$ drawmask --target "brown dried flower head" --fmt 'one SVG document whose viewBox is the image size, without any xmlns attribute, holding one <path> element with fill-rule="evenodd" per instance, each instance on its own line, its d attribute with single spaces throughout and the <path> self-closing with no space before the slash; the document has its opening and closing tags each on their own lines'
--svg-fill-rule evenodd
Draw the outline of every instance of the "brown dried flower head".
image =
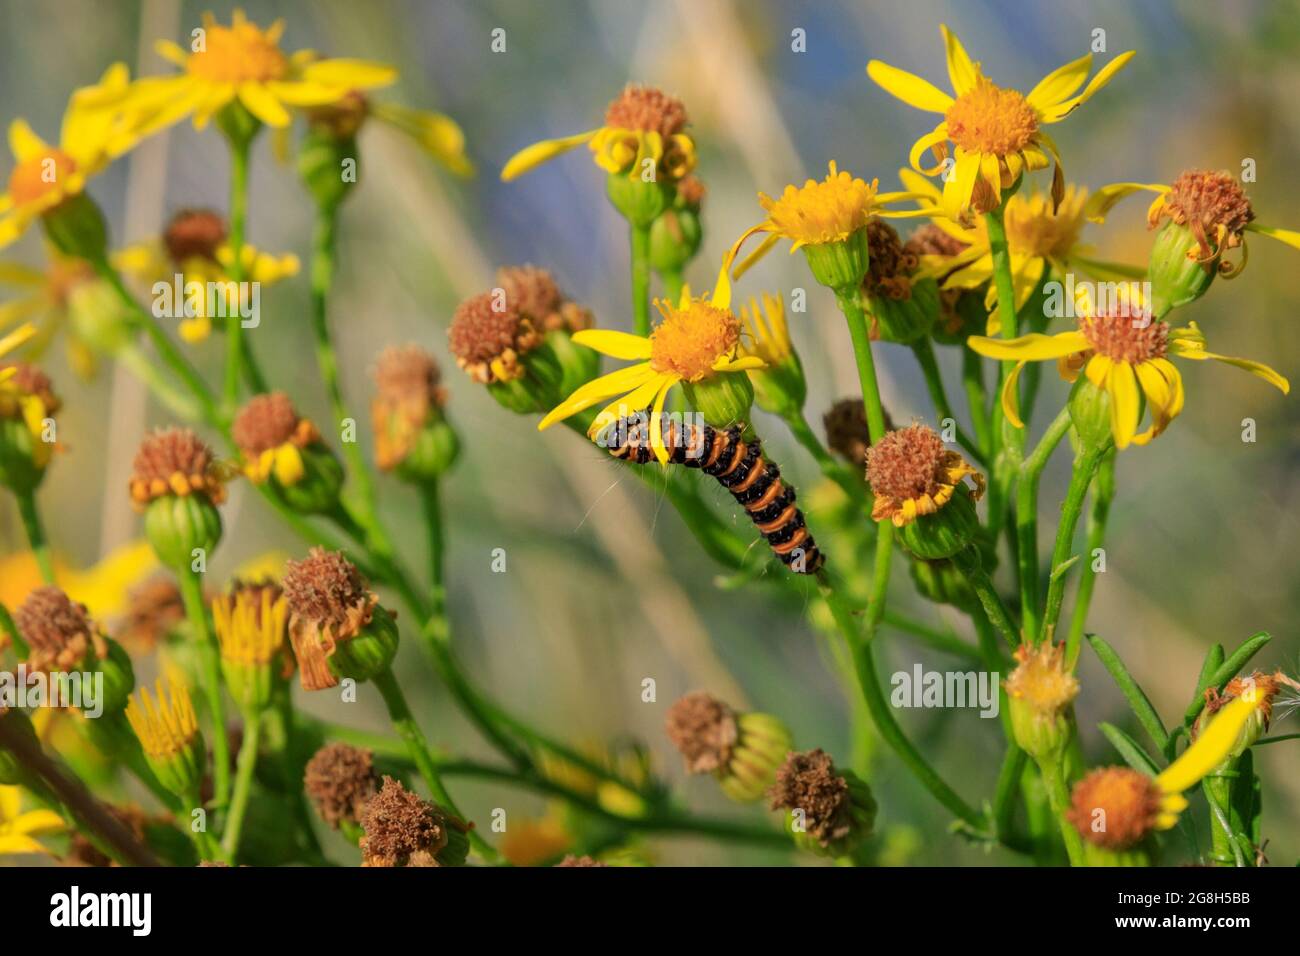
<svg viewBox="0 0 1300 956">
<path fill-rule="evenodd" d="M 365 867 L 394 867 L 410 865 L 415 854 L 425 854 L 420 859 L 425 863 L 448 843 L 447 819 L 433 805 L 407 790 L 393 778 L 384 776 L 381 791 L 367 801 L 361 814 L 361 825 L 365 832 L 360 842 Z"/>
<path fill-rule="evenodd" d="M 28 665 L 31 669 L 48 673 L 81 669 L 91 651 L 100 660 L 108 655 L 108 648 L 100 629 L 90 618 L 86 606 L 73 601 L 60 589 L 50 584 L 34 589 L 15 611 L 15 624 L 30 648 Z"/>
<path fill-rule="evenodd" d="M 635 84 L 628 84 L 616 99 L 609 104 L 605 117 L 605 126 L 638 131 L 658 132 L 665 141 L 684 130 L 689 121 L 684 105 L 680 100 L 665 93 L 657 88 Z"/>
<path fill-rule="evenodd" d="M 947 450 L 937 432 L 921 423 L 888 432 L 867 453 L 867 478 L 876 497 L 872 512 L 873 519 L 879 521 L 888 518 L 899 528 L 921 516 L 935 513 L 952 499 L 965 477 L 971 476 L 976 485 L 970 496 L 977 500 L 984 491 L 984 478 L 956 452 Z"/>
<path fill-rule="evenodd" d="M 321 439 L 316 428 L 309 420 L 300 417 L 288 395 L 281 390 L 253 397 L 241 408 L 232 424 L 232 437 L 236 445 L 245 456 L 253 457 L 290 443 L 301 449 Z"/>
<path fill-rule="evenodd" d="M 896 230 L 888 222 L 873 216 L 866 225 L 869 248 L 869 269 L 863 280 L 863 291 L 869 296 L 887 298 L 898 301 L 908 300 L 911 295 L 911 278 L 919 264 L 919 256 L 905 247 Z"/>
<path fill-rule="evenodd" d="M 304 788 L 321 818 L 335 830 L 344 822 L 358 824 L 365 806 L 378 790 L 378 779 L 374 771 L 371 751 L 336 742 L 325 745 L 312 756 L 305 767 Z"/>
<path fill-rule="evenodd" d="M 913 232 L 904 244 L 904 251 L 918 257 L 928 255 L 946 257 L 953 257 L 967 248 L 967 244 L 933 223 L 927 223 Z"/>
<path fill-rule="evenodd" d="M 282 584 L 290 611 L 289 636 L 298 664 L 302 686 L 307 690 L 318 690 L 336 686 L 338 682 L 328 663 L 338 643 L 351 639 L 370 623 L 378 598 L 370 591 L 358 569 L 340 553 L 314 547 L 304 560 L 288 562 Z"/>
<path fill-rule="evenodd" d="M 829 447 L 851 464 L 865 468 L 867 452 L 870 446 L 870 437 L 864 402 L 859 398 L 846 398 L 837 401 L 822 417 Z M 884 416 L 887 430 L 893 427 L 887 411 Z"/>
<path fill-rule="evenodd" d="M 1152 207 L 1148 224 L 1153 229 L 1165 218 L 1189 229 L 1198 242 L 1199 261 L 1212 269 L 1212 262 L 1222 251 L 1242 245 L 1244 230 L 1254 219 L 1254 211 L 1240 183 L 1230 173 L 1193 170 L 1178 175 L 1161 202 Z"/>
<path fill-rule="evenodd" d="M 1154 779 L 1136 770 L 1118 767 L 1106 767 L 1092 771 L 1075 785 L 1067 817 L 1085 840 L 1097 846 L 1113 850 L 1128 849 L 1144 837 L 1155 827 L 1161 804 L 1161 793 Z"/>
<path fill-rule="evenodd" d="M 850 792 L 847 780 L 836 773 L 832 758 L 819 748 L 804 752 L 791 752 L 777 772 L 775 785 L 770 789 L 771 809 L 803 810 L 807 832 L 825 846 L 849 835 L 852 829 Z"/>
<path fill-rule="evenodd" d="M 375 453 L 377 466 L 386 471 L 395 468 L 405 459 L 415 445 L 420 431 L 446 402 L 446 389 L 440 385 L 440 370 L 432 355 L 417 345 L 412 344 L 404 346 L 393 346 L 384 350 L 379 357 L 374 372 L 377 391 L 370 407 L 375 430 Z"/>
<path fill-rule="evenodd" d="M 677 194 L 686 207 L 695 211 L 699 210 L 702 205 L 707 193 L 707 188 L 701 178 L 694 174 L 689 174 L 677 182 Z"/>
<path fill-rule="evenodd" d="M 496 290 L 472 297 L 462 302 L 456 310 L 448 333 L 450 349 L 458 364 L 473 380 L 485 384 L 514 380 L 522 376 L 526 371 L 519 358 L 541 343 L 542 336 L 531 320 L 526 317 L 510 302 L 505 290 Z"/>
<path fill-rule="evenodd" d="M 55 414 L 62 406 L 61 400 L 54 394 L 52 380 L 37 366 L 24 362 L 0 363 L 0 371 L 12 368 L 13 372 L 6 386 L 24 395 L 37 398 L 41 403 L 47 415 Z M 8 394 L 0 393 L 0 417 L 14 418 L 22 416 L 22 408 Z"/>
<path fill-rule="evenodd" d="M 171 632 L 175 626 L 185 619 L 184 603 L 179 588 L 171 574 L 156 574 L 128 592 L 128 606 L 123 620 L 118 624 L 114 633 L 124 642 L 143 652 L 151 650 Z"/>
<path fill-rule="evenodd" d="M 728 705 L 706 693 L 694 692 L 681 697 L 670 707 L 666 721 L 666 733 L 684 759 L 686 768 L 691 773 L 713 772 L 725 768 L 730 760 L 739 735 L 735 713 Z"/>
<path fill-rule="evenodd" d="M 224 219 L 215 211 L 203 209 L 186 209 L 175 214 L 164 231 L 163 242 L 169 257 L 174 265 L 180 266 L 192 259 L 199 258 L 213 262 L 217 262 L 217 251 L 227 239 L 227 227 Z"/>
<path fill-rule="evenodd" d="M 553 868 L 563 867 L 567 868 L 590 867 L 608 867 L 608 864 L 596 860 L 589 855 L 577 856 L 568 853 L 560 862 L 555 864 Z"/>
<path fill-rule="evenodd" d="M 504 266 L 498 269 L 496 277 L 497 287 L 504 290 L 506 301 L 512 306 L 537 329 L 544 333 L 560 329 L 573 333 L 591 327 L 594 319 L 589 311 L 566 299 L 549 271 L 529 264 L 517 266 Z"/>
<path fill-rule="evenodd" d="M 171 494 L 183 497 L 192 494 L 203 494 L 216 505 L 225 499 L 225 489 L 215 466 L 216 462 L 211 449 L 189 428 L 169 428 L 151 432 L 144 438 L 134 459 L 132 476 L 129 487 L 132 500 L 139 507 L 155 499 Z"/>
<path fill-rule="evenodd" d="M 1036 714 L 1051 717 L 1063 712 L 1076 698 L 1080 690 L 1078 680 L 1065 664 L 1065 644 L 1045 640 L 1035 645 L 1021 644 L 1014 653 L 1018 665 L 1003 683 L 1009 697 L 1022 701 Z"/>
</svg>

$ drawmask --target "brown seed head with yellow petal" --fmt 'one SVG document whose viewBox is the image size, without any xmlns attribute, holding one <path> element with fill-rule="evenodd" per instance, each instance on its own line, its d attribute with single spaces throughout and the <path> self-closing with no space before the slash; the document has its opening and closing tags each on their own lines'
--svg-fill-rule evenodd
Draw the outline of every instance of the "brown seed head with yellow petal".
<svg viewBox="0 0 1300 956">
<path fill-rule="evenodd" d="M 47 415 L 54 415 L 62 406 L 61 400 L 54 394 L 52 380 L 37 366 L 24 362 L 0 363 L 0 372 L 9 369 L 14 370 L 5 384 L 5 390 L 0 391 L 0 417 L 11 418 L 22 417 L 22 406 L 15 400 L 16 396 L 33 397 L 39 400 Z"/>
<path fill-rule="evenodd" d="M 1153 320 L 1150 316 L 1124 305 L 1118 305 L 1096 315 L 1079 317 L 1078 326 L 1094 351 L 1114 361 L 1132 365 L 1164 357 L 1167 353 L 1170 327 L 1166 322 Z"/>
<path fill-rule="evenodd" d="M 1074 786 L 1067 818 L 1085 840 L 1099 847 L 1111 850 L 1127 849 L 1142 840 L 1154 828 L 1160 811 L 1162 794 L 1153 778 L 1131 768 L 1107 767 L 1092 771 Z"/>
<path fill-rule="evenodd" d="M 542 336 L 531 320 L 509 301 L 508 295 L 503 291 L 480 294 L 463 301 L 456 310 L 448 333 L 450 349 L 460 367 L 474 380 L 483 384 L 513 380 L 523 376 L 526 370 L 520 360 L 521 356 L 540 344 Z"/>
<path fill-rule="evenodd" d="M 528 264 L 516 266 L 504 266 L 498 269 L 496 277 L 497 286 L 504 290 L 507 301 L 513 306 L 540 331 L 547 332 L 562 329 L 571 333 L 592 327 L 593 319 L 591 312 L 565 298 L 551 273 L 547 270 Z"/>
<path fill-rule="evenodd" d="M 806 832 L 815 838 L 824 846 L 848 836 L 852 832 L 851 799 L 847 779 L 837 774 L 831 757 L 819 748 L 804 752 L 791 752 L 777 772 L 775 785 L 769 791 L 772 809 L 801 809 L 805 815 Z"/>
<path fill-rule="evenodd" d="M 305 690 L 318 690 L 337 686 L 338 680 L 327 663 L 339 643 L 352 639 L 370 623 L 378 598 L 369 588 L 357 568 L 340 553 L 314 547 L 304 560 L 288 562 L 282 584 L 290 613 L 289 636 L 298 663 L 301 682 Z"/>
<path fill-rule="evenodd" d="M 173 265 L 179 266 L 195 258 L 216 262 L 218 249 L 225 243 L 227 236 L 227 226 L 224 218 L 214 211 L 205 209 L 188 209 L 177 212 L 171 219 L 163 234 L 163 244 Z"/>
<path fill-rule="evenodd" d="M 291 442 L 300 449 L 320 440 L 320 435 L 313 423 L 300 417 L 288 395 L 283 392 L 277 391 L 252 397 L 238 413 L 232 425 L 232 440 L 245 456 L 253 457 Z"/>
<path fill-rule="evenodd" d="M 966 476 L 971 477 L 976 487 L 968 493 L 975 500 L 982 496 L 985 485 L 983 477 L 956 452 L 947 449 L 937 432 L 925 425 L 915 424 L 909 427 L 888 432 L 867 453 L 867 477 L 875 496 L 872 517 L 878 521 L 888 518 L 899 528 L 918 517 L 936 512 L 951 500 Z"/>
<path fill-rule="evenodd" d="M 657 132 L 666 141 L 671 137 L 682 132 L 689 122 L 685 108 L 681 101 L 656 88 L 634 84 L 629 84 L 608 106 L 605 117 L 605 126 L 638 131 Z"/>
<path fill-rule="evenodd" d="M 1239 182 L 1230 173 L 1193 170 L 1179 174 L 1162 201 L 1153 207 L 1149 222 L 1150 228 L 1155 228 L 1165 218 L 1190 230 L 1198 243 L 1199 261 L 1209 264 L 1223 250 L 1241 246 L 1245 229 L 1255 218 L 1252 206 Z"/>
<path fill-rule="evenodd" d="M 138 508 L 166 495 L 186 496 L 191 494 L 204 495 L 216 505 L 225 499 L 225 489 L 218 472 L 212 450 L 191 430 L 184 427 L 153 431 L 142 441 L 133 463 L 133 474 L 128 487 L 133 501 Z"/>
<path fill-rule="evenodd" d="M 15 623 L 30 649 L 27 665 L 33 670 L 49 673 L 77 670 L 83 666 L 91 653 L 100 660 L 108 655 L 108 647 L 99 627 L 89 616 L 86 606 L 72 600 L 57 586 L 47 585 L 34 589 L 14 613 Z"/>
</svg>

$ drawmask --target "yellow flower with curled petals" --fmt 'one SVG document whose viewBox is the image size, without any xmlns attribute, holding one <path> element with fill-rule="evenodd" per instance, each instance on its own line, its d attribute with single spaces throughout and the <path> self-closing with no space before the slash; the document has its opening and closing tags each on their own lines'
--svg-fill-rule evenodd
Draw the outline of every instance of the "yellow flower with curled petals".
<svg viewBox="0 0 1300 956">
<path fill-rule="evenodd" d="M 990 358 L 1017 362 L 1004 384 L 1001 397 L 1004 414 L 1017 427 L 1023 427 L 1017 408 L 1017 380 L 1026 362 L 1056 359 L 1063 378 L 1073 382 L 1081 370 L 1093 386 L 1109 395 L 1111 430 L 1116 446 L 1122 449 L 1131 444 L 1143 445 L 1160 434 L 1180 413 L 1184 404 L 1184 387 L 1180 371 L 1169 360 L 1169 355 L 1191 360 L 1213 359 L 1241 368 L 1269 382 L 1285 394 L 1289 393 L 1289 381 L 1267 365 L 1246 359 L 1221 355 L 1207 351 L 1205 339 L 1196 324 L 1173 330 L 1167 322 L 1154 320 L 1147 311 L 1120 304 L 1106 308 L 1087 307 L 1074 330 L 1053 335 L 1033 334 L 1007 339 L 972 336 L 966 342 L 975 352 Z M 1142 416 L 1142 396 L 1150 408 L 1151 424 L 1144 432 L 1138 432 Z"/>
<path fill-rule="evenodd" d="M 1003 190 L 1012 186 L 1023 172 L 1047 168 L 1049 153 L 1056 163 L 1051 196 L 1059 204 L 1065 187 L 1058 148 L 1042 127 L 1061 121 L 1108 83 L 1135 54 L 1130 50 L 1112 59 L 1086 83 L 1092 66 L 1092 53 L 1059 67 L 1039 82 L 1027 95 L 992 83 L 947 26 L 941 24 L 952 96 L 917 76 L 875 59 L 866 67 L 869 77 L 893 96 L 916 108 L 944 115 L 943 121 L 912 145 L 909 165 L 930 177 L 944 171 L 943 209 L 957 219 L 969 208 L 981 213 L 997 208 Z M 921 165 L 925 150 L 930 148 L 938 161 L 931 169 Z M 950 142 L 953 146 L 951 166 L 947 162 Z"/>
<path fill-rule="evenodd" d="M 1148 226 L 1154 230 L 1164 219 L 1189 229 L 1196 240 L 1196 246 L 1188 250 L 1188 255 L 1210 268 L 1216 266 L 1225 275 L 1239 272 L 1245 261 L 1245 235 L 1247 231 L 1268 236 L 1300 250 L 1300 231 L 1264 226 L 1254 222 L 1255 212 L 1240 183 L 1228 173 L 1191 170 L 1180 174 L 1170 185 L 1127 182 L 1104 186 L 1087 204 L 1085 214 L 1094 221 L 1102 221 L 1109 210 L 1122 199 L 1139 191 L 1155 192 L 1156 196 L 1148 208 Z M 1218 259 L 1225 250 L 1237 247 L 1244 249 L 1241 266 L 1230 266 Z"/>
<path fill-rule="evenodd" d="M 0 856 L 24 854 L 51 854 L 50 850 L 37 841 L 36 837 L 63 832 L 66 824 L 59 815 L 48 809 L 38 809 L 24 813 L 21 809 L 21 788 L 14 786 L 0 786 Z"/>
<path fill-rule="evenodd" d="M 388 86 L 398 78 L 396 70 L 384 64 L 352 59 L 320 59 L 310 50 L 285 55 L 278 44 L 285 26 L 281 19 L 265 30 L 248 20 L 241 9 L 235 9 L 230 26 L 219 25 L 210 13 L 204 13 L 202 31 L 197 30 L 189 52 L 172 41 L 160 41 L 154 46 L 159 55 L 181 68 L 180 75 L 142 78 L 133 85 L 127 104 L 137 135 L 148 135 L 191 116 L 196 129 L 203 129 L 214 116 L 235 102 L 258 120 L 270 127 L 287 127 L 291 121 L 290 108 L 319 107 L 338 102 L 354 91 Z"/>
<path fill-rule="evenodd" d="M 838 168 L 836 161 L 829 161 L 826 179 L 819 181 L 809 178 L 802 186 L 788 185 L 778 199 L 759 192 L 759 202 L 768 218 L 744 232 L 733 244 L 724 261 L 729 267 L 751 235 L 767 234 L 757 249 L 735 268 L 734 277 L 738 278 L 764 256 L 783 238 L 791 241 L 791 253 L 802 248 L 824 247 L 845 243 L 859 233 L 873 216 L 895 218 L 925 216 L 930 213 L 925 209 L 888 210 L 881 207 L 885 204 L 920 197 L 910 192 L 878 193 L 878 180 L 866 181 Z"/>
<path fill-rule="evenodd" d="M 677 383 L 697 383 L 717 375 L 737 373 L 764 367 L 763 358 L 739 355 L 741 323 L 730 311 L 731 290 L 724 265 L 712 296 L 692 297 L 687 287 L 676 306 L 662 300 L 655 301 L 663 319 L 647 337 L 618 331 L 591 329 L 575 332 L 572 341 L 614 358 L 642 361 L 595 379 L 577 389 L 540 421 L 539 431 L 615 396 L 621 396 L 598 413 L 587 434 L 594 437 L 614 420 L 650 408 L 650 441 L 656 457 L 665 466 L 670 458 L 662 436 L 662 412 L 669 392 Z"/>
<path fill-rule="evenodd" d="M 0 247 L 7 246 L 20 237 L 34 221 L 82 193 L 88 179 L 103 170 L 112 159 L 129 150 L 138 139 L 125 131 L 123 110 L 128 88 L 127 66 L 119 63 L 109 67 L 97 85 L 80 89 L 71 97 L 63 118 L 58 145 L 49 144 L 36 134 L 25 120 L 15 119 L 8 128 L 8 142 L 16 164 L 9 177 L 6 191 L 0 195 Z"/>
<path fill-rule="evenodd" d="M 500 174 L 502 181 L 510 181 L 557 156 L 585 144 L 591 149 L 595 164 L 610 174 L 626 172 L 631 176 L 640 176 L 647 161 L 651 162 L 657 175 L 673 181 L 680 179 L 692 170 L 695 164 L 695 145 L 691 137 L 684 131 L 689 122 L 682 101 L 654 88 L 630 84 L 607 108 L 604 125 L 572 136 L 538 142 L 520 151 L 508 161 Z"/>
<path fill-rule="evenodd" d="M 1058 205 L 1041 192 L 1015 194 L 1007 200 L 1004 215 L 1016 310 L 1020 310 L 1050 269 L 1058 278 L 1076 270 L 1100 280 L 1115 281 L 1142 279 L 1147 269 L 1092 258 L 1091 248 L 1081 242 L 1089 196 L 1088 189 L 1068 183 Z M 932 211 L 933 224 L 966 247 L 951 256 L 922 256 L 922 273 L 938 276 L 942 289 L 971 290 L 988 283 L 984 304 L 989 311 L 987 335 L 999 335 L 1000 329 L 996 284 L 989 281 L 993 275 L 993 259 L 985 221 L 978 217 L 968 227 L 942 214 L 942 193 L 931 181 L 909 169 L 902 169 L 898 175 L 907 189 L 922 196 L 921 204 Z"/>
</svg>

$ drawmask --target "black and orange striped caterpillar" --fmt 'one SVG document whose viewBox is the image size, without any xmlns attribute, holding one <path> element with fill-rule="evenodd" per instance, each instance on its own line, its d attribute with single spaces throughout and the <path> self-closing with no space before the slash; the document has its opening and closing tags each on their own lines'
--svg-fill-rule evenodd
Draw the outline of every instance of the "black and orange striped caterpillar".
<svg viewBox="0 0 1300 956">
<path fill-rule="evenodd" d="M 671 461 L 689 468 L 699 468 L 719 481 L 745 510 L 776 556 L 795 573 L 814 574 L 824 565 L 824 558 L 807 527 L 803 514 L 795 504 L 796 490 L 783 482 L 778 466 L 763 457 L 760 440 L 747 441 L 742 438 L 744 426 L 736 425 L 724 430 L 705 424 L 682 423 L 666 416 L 663 425 L 663 440 Z M 655 460 L 650 442 L 648 421 L 643 417 L 622 418 L 611 424 L 600 436 L 600 442 L 615 458 L 645 464 Z"/>
</svg>

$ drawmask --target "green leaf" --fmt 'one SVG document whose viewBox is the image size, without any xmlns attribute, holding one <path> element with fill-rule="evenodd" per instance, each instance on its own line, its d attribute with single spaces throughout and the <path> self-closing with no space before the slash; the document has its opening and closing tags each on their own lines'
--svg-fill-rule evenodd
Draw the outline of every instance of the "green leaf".
<svg viewBox="0 0 1300 956">
<path fill-rule="evenodd" d="M 1067 573 L 1071 567 L 1081 559 L 1082 555 L 1076 554 L 1069 559 L 1056 566 L 1052 571 L 1050 575 L 1050 581 L 1055 581 L 1063 575 Z"/>
<path fill-rule="evenodd" d="M 1205 705 L 1205 691 L 1212 686 L 1218 691 L 1248 663 L 1251 658 L 1272 639 L 1268 632 L 1260 632 L 1241 644 L 1218 668 L 1208 682 L 1198 684 L 1196 695 L 1184 715 L 1184 724 L 1190 726 L 1196 719 Z"/>
<path fill-rule="evenodd" d="M 1215 643 L 1207 654 L 1198 678 L 1197 687 L 1202 688 L 1208 686 L 1214 675 L 1223 664 L 1225 654 L 1222 644 Z"/>
<path fill-rule="evenodd" d="M 1137 742 L 1122 730 L 1115 726 L 1108 723 L 1102 722 L 1098 726 L 1102 733 L 1131 768 L 1155 777 L 1159 772 L 1159 768 L 1155 762 Z"/>
<path fill-rule="evenodd" d="M 1088 640 L 1099 658 L 1119 687 L 1140 722 L 1158 749 L 1163 750 L 1168 740 L 1168 736 L 1158 715 L 1147 697 L 1113 649 L 1102 639 L 1095 635 L 1088 635 Z"/>
</svg>

